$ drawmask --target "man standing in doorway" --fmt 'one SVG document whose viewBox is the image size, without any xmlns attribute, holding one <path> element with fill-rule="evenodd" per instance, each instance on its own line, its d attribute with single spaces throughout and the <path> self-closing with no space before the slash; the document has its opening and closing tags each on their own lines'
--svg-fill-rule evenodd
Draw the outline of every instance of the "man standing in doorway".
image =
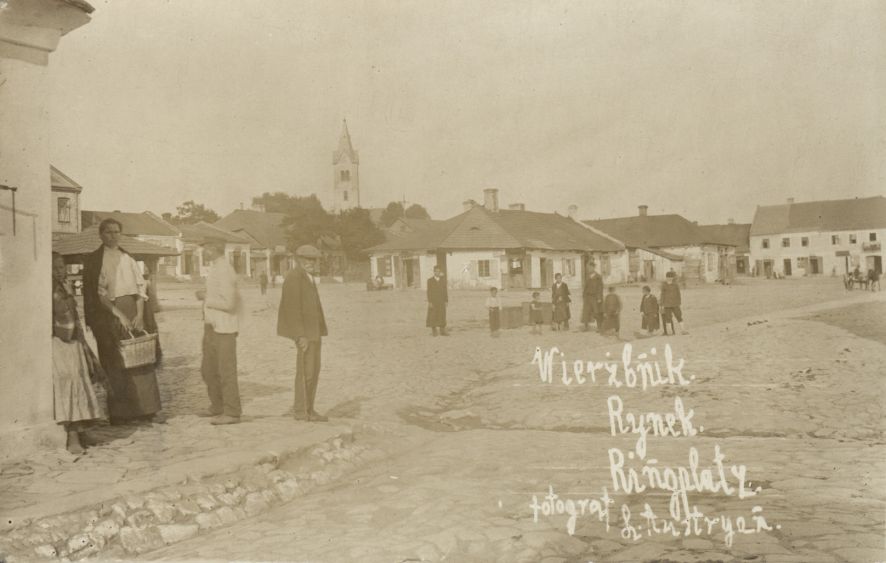
<svg viewBox="0 0 886 563">
<path fill-rule="evenodd" d="M 427 292 L 428 308 L 426 326 L 432 329 L 432 335 L 437 337 L 439 329 L 439 334 L 443 336 L 449 336 L 446 327 L 446 309 L 448 302 L 448 298 L 447 283 L 439 266 L 434 266 L 434 276 L 427 280 Z"/>
<path fill-rule="evenodd" d="M 297 347 L 297 367 L 296 371 L 293 414 L 295 419 L 313 422 L 326 422 L 329 418 L 316 412 L 314 406 L 321 364 L 321 338 L 328 335 L 326 323 L 315 280 L 318 273 L 318 264 L 322 253 L 312 245 L 303 245 L 296 250 L 296 267 L 288 273 L 284 281 L 278 315 L 278 335 L 292 339 Z"/>
<path fill-rule="evenodd" d="M 216 425 L 234 424 L 240 422 L 241 406 L 237 375 L 236 341 L 239 329 L 239 313 L 241 309 L 241 300 L 238 289 L 237 274 L 225 256 L 223 241 L 209 241 L 203 245 L 203 255 L 210 264 L 205 290 L 198 291 L 198 298 L 204 301 L 204 330 L 201 372 L 206 385 L 210 401 L 209 415 L 214 416 L 210 423 Z"/>
</svg>

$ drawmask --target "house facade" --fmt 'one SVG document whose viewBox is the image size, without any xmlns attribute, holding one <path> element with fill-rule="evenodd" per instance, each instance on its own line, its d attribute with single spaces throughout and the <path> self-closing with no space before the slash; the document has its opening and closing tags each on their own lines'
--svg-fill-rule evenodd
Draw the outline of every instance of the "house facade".
<svg viewBox="0 0 886 563">
<path fill-rule="evenodd" d="M 252 277 L 251 264 L 251 247 L 252 241 L 247 237 L 201 221 L 192 225 L 180 225 L 184 246 L 182 258 L 182 270 L 184 276 L 192 278 L 205 278 L 208 274 L 210 265 L 204 257 L 202 245 L 210 240 L 223 240 L 225 244 L 225 256 L 237 273 L 248 277 Z"/>
<path fill-rule="evenodd" d="M 372 277 L 381 276 L 386 284 L 399 288 L 426 288 L 426 280 L 433 275 L 433 268 L 438 265 L 445 271 L 450 288 L 544 289 L 551 286 L 558 272 L 568 284 L 580 289 L 589 267 L 606 265 L 609 284 L 613 277 L 620 277 L 619 265 L 624 263 L 624 247 L 617 242 L 597 233 L 571 218 L 557 214 L 529 212 L 522 208 L 498 209 L 498 190 L 485 190 L 484 205 L 479 205 L 469 200 L 463 213 L 445 221 L 432 221 L 416 232 L 390 238 L 387 242 L 369 249 Z"/>
<path fill-rule="evenodd" d="M 734 245 L 735 249 L 735 271 L 736 275 L 750 275 L 752 269 L 750 257 L 750 234 L 751 224 L 738 224 L 731 220 L 727 224 L 701 225 L 699 227 L 704 234 L 705 238 L 723 244 Z"/>
<path fill-rule="evenodd" d="M 282 213 L 276 213 L 238 208 L 212 225 L 247 238 L 251 241 L 249 257 L 249 271 L 253 277 L 258 276 L 261 271 L 265 271 L 269 278 L 276 278 L 280 279 L 295 266 L 295 256 L 287 247 L 287 235 L 284 223 L 286 215 Z"/>
<path fill-rule="evenodd" d="M 852 272 L 856 267 L 865 273 L 870 269 L 883 273 L 883 242 L 886 237 L 886 197 L 877 197 L 795 203 L 790 200 L 784 205 L 758 206 L 750 232 L 750 247 L 752 268 L 755 275 L 770 277 L 774 276 L 795 277 L 814 275 L 841 275 Z"/>
<path fill-rule="evenodd" d="M 52 233 L 54 238 L 68 234 L 81 232 L 80 202 L 81 186 L 51 165 L 50 172 L 52 203 Z"/>
<path fill-rule="evenodd" d="M 160 276 L 179 278 L 183 276 L 182 265 L 182 255 L 184 247 L 181 231 L 155 214 L 148 211 L 137 213 L 114 211 L 82 211 L 81 218 L 83 227 L 98 226 L 104 219 L 113 218 L 123 225 L 122 233 L 144 242 L 152 243 L 176 251 L 173 255 L 162 257 L 157 265 L 155 273 Z"/>
<path fill-rule="evenodd" d="M 646 205 L 640 205 L 638 216 L 607 219 L 582 221 L 587 225 L 619 241 L 627 248 L 628 260 L 628 281 L 663 281 L 668 271 L 673 271 L 685 279 L 705 282 L 728 281 L 734 277 L 736 268 L 735 259 L 735 245 L 712 236 L 700 229 L 698 225 L 676 214 L 664 215 L 648 215 Z"/>
</svg>

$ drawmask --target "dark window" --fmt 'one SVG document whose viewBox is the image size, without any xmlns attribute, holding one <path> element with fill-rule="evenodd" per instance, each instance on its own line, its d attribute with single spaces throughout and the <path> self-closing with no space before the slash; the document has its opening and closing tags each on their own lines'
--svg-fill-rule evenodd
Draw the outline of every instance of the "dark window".
<svg viewBox="0 0 886 563">
<path fill-rule="evenodd" d="M 349 192 L 345 191 L 343 193 L 343 199 L 344 201 L 348 201 L 348 193 Z"/>
<path fill-rule="evenodd" d="M 57 201 L 57 205 L 58 221 L 61 223 L 70 223 L 71 205 L 70 198 L 64 197 L 60 197 Z"/>
<path fill-rule="evenodd" d="M 478 263 L 478 273 L 480 277 L 490 277 L 490 260 L 479 260 Z"/>
<path fill-rule="evenodd" d="M 350 171 L 348 170 L 344 170 L 340 171 L 340 180 L 343 181 L 349 181 L 350 179 Z"/>
<path fill-rule="evenodd" d="M 390 256 L 384 256 L 376 258 L 376 267 L 377 275 L 380 275 L 384 277 L 390 277 L 392 269 L 392 261 Z"/>
<path fill-rule="evenodd" d="M 790 247 L 790 238 L 786 237 L 787 238 L 782 238 L 782 247 Z"/>
<path fill-rule="evenodd" d="M 769 240 L 768 238 L 764 238 L 761 242 L 761 248 L 766 249 L 770 248 L 769 247 Z"/>
<path fill-rule="evenodd" d="M 809 241 L 808 237 L 802 237 L 801 240 L 801 246 L 806 247 L 810 246 L 809 245 Z"/>
<path fill-rule="evenodd" d="M 869 240 L 870 242 L 874 242 L 877 241 L 877 233 L 875 232 L 871 232 L 869 235 Z"/>
<path fill-rule="evenodd" d="M 849 243 L 852 244 L 856 244 L 857 242 L 857 238 L 856 234 L 850 234 L 849 237 Z"/>
<path fill-rule="evenodd" d="M 831 240 L 832 238 L 832 245 L 839 245 L 840 243 L 840 239 L 839 235 L 832 235 Z"/>
</svg>

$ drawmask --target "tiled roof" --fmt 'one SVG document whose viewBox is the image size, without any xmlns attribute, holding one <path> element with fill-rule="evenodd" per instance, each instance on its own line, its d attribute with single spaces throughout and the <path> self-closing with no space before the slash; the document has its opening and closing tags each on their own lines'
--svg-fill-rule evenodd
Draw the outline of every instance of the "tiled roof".
<svg viewBox="0 0 886 563">
<path fill-rule="evenodd" d="M 621 245 L 564 216 L 553 214 L 514 210 L 503 210 L 493 213 L 482 207 L 478 206 L 446 221 L 433 221 L 425 228 L 412 234 L 390 240 L 368 250 L 375 251 L 424 250 L 440 249 L 457 250 L 486 249 L 513 249 L 520 248 L 554 250 L 580 250 L 617 251 L 622 249 Z"/>
<path fill-rule="evenodd" d="M 736 252 L 749 252 L 749 241 L 751 224 L 719 224 L 717 225 L 700 225 L 699 228 L 708 240 L 717 244 L 732 245 L 736 247 Z"/>
<path fill-rule="evenodd" d="M 245 234 L 253 238 L 266 248 L 273 249 L 278 246 L 286 246 L 288 239 L 283 223 L 286 218 L 285 213 L 275 213 L 250 210 L 236 210 L 218 221 L 214 225 L 232 232 Z"/>
<path fill-rule="evenodd" d="M 252 240 L 248 237 L 242 234 L 235 233 L 214 225 L 202 221 L 192 225 L 188 224 L 179 225 L 179 228 L 182 233 L 184 241 L 200 244 L 209 239 L 220 239 L 230 243 L 241 244 L 251 244 Z"/>
<path fill-rule="evenodd" d="M 652 248 L 661 247 L 692 246 L 708 243 L 716 243 L 709 235 L 700 230 L 698 226 L 679 215 L 671 214 L 667 215 L 642 215 L 618 218 L 584 221 L 584 223 L 605 233 L 621 241 L 627 246 L 633 248 Z"/>
<path fill-rule="evenodd" d="M 83 226 L 98 226 L 103 219 L 112 218 L 120 222 L 123 227 L 122 234 L 136 236 L 140 235 L 161 236 L 180 236 L 180 231 L 176 228 L 151 212 L 136 213 L 113 211 L 83 211 L 81 217 Z"/>
<path fill-rule="evenodd" d="M 761 206 L 757 208 L 750 231 L 750 235 L 766 235 L 796 232 L 841 231 L 850 230 L 886 228 L 886 196 L 875 197 L 793 203 L 770 206 Z"/>
<path fill-rule="evenodd" d="M 79 193 L 84 189 L 76 182 L 53 166 L 50 166 L 51 178 L 51 188 L 60 188 L 67 191 L 73 191 Z"/>
<path fill-rule="evenodd" d="M 64 235 L 52 242 L 52 247 L 54 251 L 66 256 L 88 254 L 99 248 L 102 243 L 98 233 L 98 227 L 94 226 L 86 229 L 79 233 Z M 125 235 L 121 235 L 119 246 L 136 257 L 145 256 L 175 256 L 179 254 L 176 250 L 162 246 L 138 240 Z"/>
</svg>

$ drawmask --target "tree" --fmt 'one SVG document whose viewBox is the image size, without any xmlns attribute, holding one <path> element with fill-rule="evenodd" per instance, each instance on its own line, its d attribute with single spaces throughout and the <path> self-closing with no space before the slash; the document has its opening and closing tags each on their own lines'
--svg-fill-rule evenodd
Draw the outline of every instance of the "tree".
<svg viewBox="0 0 886 563">
<path fill-rule="evenodd" d="M 277 199 L 279 195 L 286 196 L 289 200 L 287 204 L 286 218 L 284 224 L 287 228 L 290 249 L 294 251 L 300 246 L 306 244 L 317 245 L 320 237 L 324 235 L 336 235 L 334 218 L 322 207 L 321 201 L 314 194 L 305 197 L 291 196 L 279 192 L 271 197 Z"/>
<path fill-rule="evenodd" d="M 431 218 L 428 212 L 422 205 L 418 204 L 411 204 L 405 211 L 404 215 L 409 218 L 418 219 L 429 219 Z"/>
<path fill-rule="evenodd" d="M 264 192 L 261 196 L 253 197 L 252 201 L 253 205 L 262 209 L 263 211 L 273 213 L 282 213 L 289 214 L 296 202 L 298 198 L 290 195 L 284 192 L 273 192 L 275 193 Z"/>
<path fill-rule="evenodd" d="M 340 238 L 343 250 L 349 259 L 356 260 L 362 260 L 366 258 L 365 249 L 385 241 L 385 236 L 382 230 L 372 222 L 369 211 L 362 208 L 352 208 L 341 213 L 335 219 L 336 231 Z"/>
<path fill-rule="evenodd" d="M 386 227 L 390 227 L 396 220 L 404 216 L 404 208 L 400 202 L 390 202 L 382 213 L 380 219 L 381 224 Z"/>
<path fill-rule="evenodd" d="M 167 221 L 174 224 L 194 224 L 203 221 L 209 223 L 213 223 L 219 220 L 220 216 L 214 211 L 208 208 L 204 204 L 199 204 L 192 200 L 190 200 L 177 207 L 177 212 L 175 216 L 168 212 L 162 214 L 162 218 Z"/>
</svg>

